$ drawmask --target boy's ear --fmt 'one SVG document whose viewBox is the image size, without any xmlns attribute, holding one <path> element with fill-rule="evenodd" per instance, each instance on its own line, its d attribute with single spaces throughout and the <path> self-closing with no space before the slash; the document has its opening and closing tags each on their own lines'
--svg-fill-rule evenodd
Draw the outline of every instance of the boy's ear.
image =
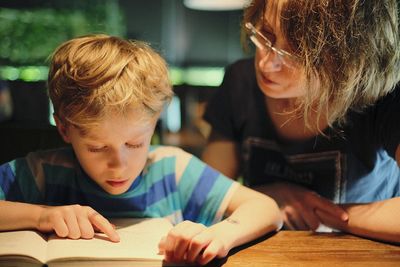
<svg viewBox="0 0 400 267">
<path fill-rule="evenodd" d="M 57 129 L 62 138 L 63 138 L 64 142 L 69 143 L 70 143 L 70 139 L 68 135 L 68 126 L 59 119 L 57 115 L 53 114 L 53 117 L 55 121 Z"/>
</svg>

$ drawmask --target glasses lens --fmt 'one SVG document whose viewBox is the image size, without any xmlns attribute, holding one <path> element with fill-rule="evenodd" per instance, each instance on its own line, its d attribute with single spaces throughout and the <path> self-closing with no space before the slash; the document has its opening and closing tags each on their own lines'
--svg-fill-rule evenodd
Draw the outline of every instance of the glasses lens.
<svg viewBox="0 0 400 267">
<path fill-rule="evenodd" d="M 289 67 L 291 68 L 295 68 L 298 64 L 297 58 L 287 51 L 275 48 L 272 46 L 272 42 L 265 36 L 258 31 L 250 22 L 246 22 L 245 26 L 248 31 L 250 40 L 261 50 L 265 51 L 267 56 L 272 49 L 279 58 L 284 65 Z"/>
<path fill-rule="evenodd" d="M 268 52 L 271 50 L 270 47 L 266 46 L 263 40 L 259 38 L 258 39 L 256 35 L 252 35 L 251 34 L 250 39 L 254 44 L 256 47 L 263 51 Z"/>
<path fill-rule="evenodd" d="M 265 49 L 270 50 L 272 46 L 271 42 L 265 37 L 263 36 L 259 33 L 258 32 L 255 36 L 255 37 L 259 43 L 261 43 Z"/>
</svg>

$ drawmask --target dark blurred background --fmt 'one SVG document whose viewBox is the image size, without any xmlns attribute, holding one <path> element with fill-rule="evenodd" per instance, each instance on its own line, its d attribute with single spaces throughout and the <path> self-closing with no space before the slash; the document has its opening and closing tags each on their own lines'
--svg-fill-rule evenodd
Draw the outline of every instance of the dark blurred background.
<svg viewBox="0 0 400 267">
<path fill-rule="evenodd" d="M 199 156 L 208 134 L 208 127 L 201 118 L 206 102 L 221 82 L 225 66 L 240 58 L 245 57 L 240 46 L 240 22 L 242 14 L 242 9 L 223 10 L 202 10 L 189 8 L 182 0 L 18 0 L 10 1 L 0 0 L 0 139 L 7 147 L 2 146 L 2 153 L 13 157 L 28 150 L 51 147 L 62 142 L 52 139 L 52 108 L 46 93 L 46 81 L 48 69 L 47 58 L 59 44 L 74 37 L 91 33 L 105 33 L 131 39 L 137 39 L 146 41 L 163 55 L 169 64 L 171 78 L 176 96 L 160 120 L 158 130 L 153 141 L 155 143 L 179 146 Z M 17 138 L 26 139 L 27 128 L 30 132 L 29 138 L 25 142 L 35 144 L 28 148 Z M 15 150 L 14 154 L 4 150 Z"/>
</svg>

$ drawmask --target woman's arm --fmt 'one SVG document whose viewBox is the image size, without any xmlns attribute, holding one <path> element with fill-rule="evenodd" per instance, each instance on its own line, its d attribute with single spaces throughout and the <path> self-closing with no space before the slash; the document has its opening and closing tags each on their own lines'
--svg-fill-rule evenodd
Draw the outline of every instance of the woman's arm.
<svg viewBox="0 0 400 267">
<path fill-rule="evenodd" d="M 294 230 L 316 230 L 321 223 L 314 211 L 317 209 L 322 209 L 336 217 L 337 219 L 346 221 L 347 217 L 344 210 L 327 199 L 319 196 L 310 190 L 294 185 L 286 183 L 276 183 L 272 184 L 267 184 L 255 187 L 254 189 L 273 198 L 278 204 L 280 208 L 286 228 Z M 238 177 L 240 168 L 239 149 L 237 144 L 215 131 L 212 131 L 207 145 L 204 151 L 202 159 L 211 166 L 221 172 L 228 177 L 235 179 Z"/>
<path fill-rule="evenodd" d="M 340 230 L 352 233 L 356 235 L 362 236 L 379 240 L 400 243 L 400 197 L 369 203 L 357 204 L 346 204 L 340 205 L 348 214 L 349 218 L 347 222 L 340 221 L 334 218 L 330 215 L 322 211 L 318 210 L 316 212 L 323 222 L 327 225 Z M 398 145 L 395 155 L 395 159 L 400 167 L 400 145 Z"/>
<path fill-rule="evenodd" d="M 234 179 L 238 178 L 240 165 L 239 152 L 238 145 L 234 142 L 224 137 L 216 132 L 217 131 L 212 130 L 206 146 L 203 152 L 202 156 L 202 160 L 209 165 L 225 175 L 230 178 Z"/>
<path fill-rule="evenodd" d="M 317 212 L 320 217 L 325 224 L 334 228 L 357 235 L 369 238 L 385 241 L 400 243 L 400 197 L 390 199 L 376 202 L 361 204 L 347 204 L 341 205 L 347 212 L 349 216 L 348 222 L 341 222 L 332 218 L 331 216 L 325 213 L 318 211 Z"/>
</svg>

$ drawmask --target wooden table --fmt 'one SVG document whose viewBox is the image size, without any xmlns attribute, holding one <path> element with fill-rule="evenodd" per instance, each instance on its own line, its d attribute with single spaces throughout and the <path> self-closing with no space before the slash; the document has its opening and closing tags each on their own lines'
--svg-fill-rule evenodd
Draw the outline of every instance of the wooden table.
<svg viewBox="0 0 400 267">
<path fill-rule="evenodd" d="M 250 243 L 232 250 L 227 258 L 213 261 L 209 266 L 308 266 L 318 266 L 322 267 L 335 266 L 378 266 L 378 267 L 391 266 L 400 267 L 400 246 L 374 241 L 342 233 L 314 233 L 306 231 L 281 231 L 276 234 L 271 236 L 266 236 Z"/>
</svg>

